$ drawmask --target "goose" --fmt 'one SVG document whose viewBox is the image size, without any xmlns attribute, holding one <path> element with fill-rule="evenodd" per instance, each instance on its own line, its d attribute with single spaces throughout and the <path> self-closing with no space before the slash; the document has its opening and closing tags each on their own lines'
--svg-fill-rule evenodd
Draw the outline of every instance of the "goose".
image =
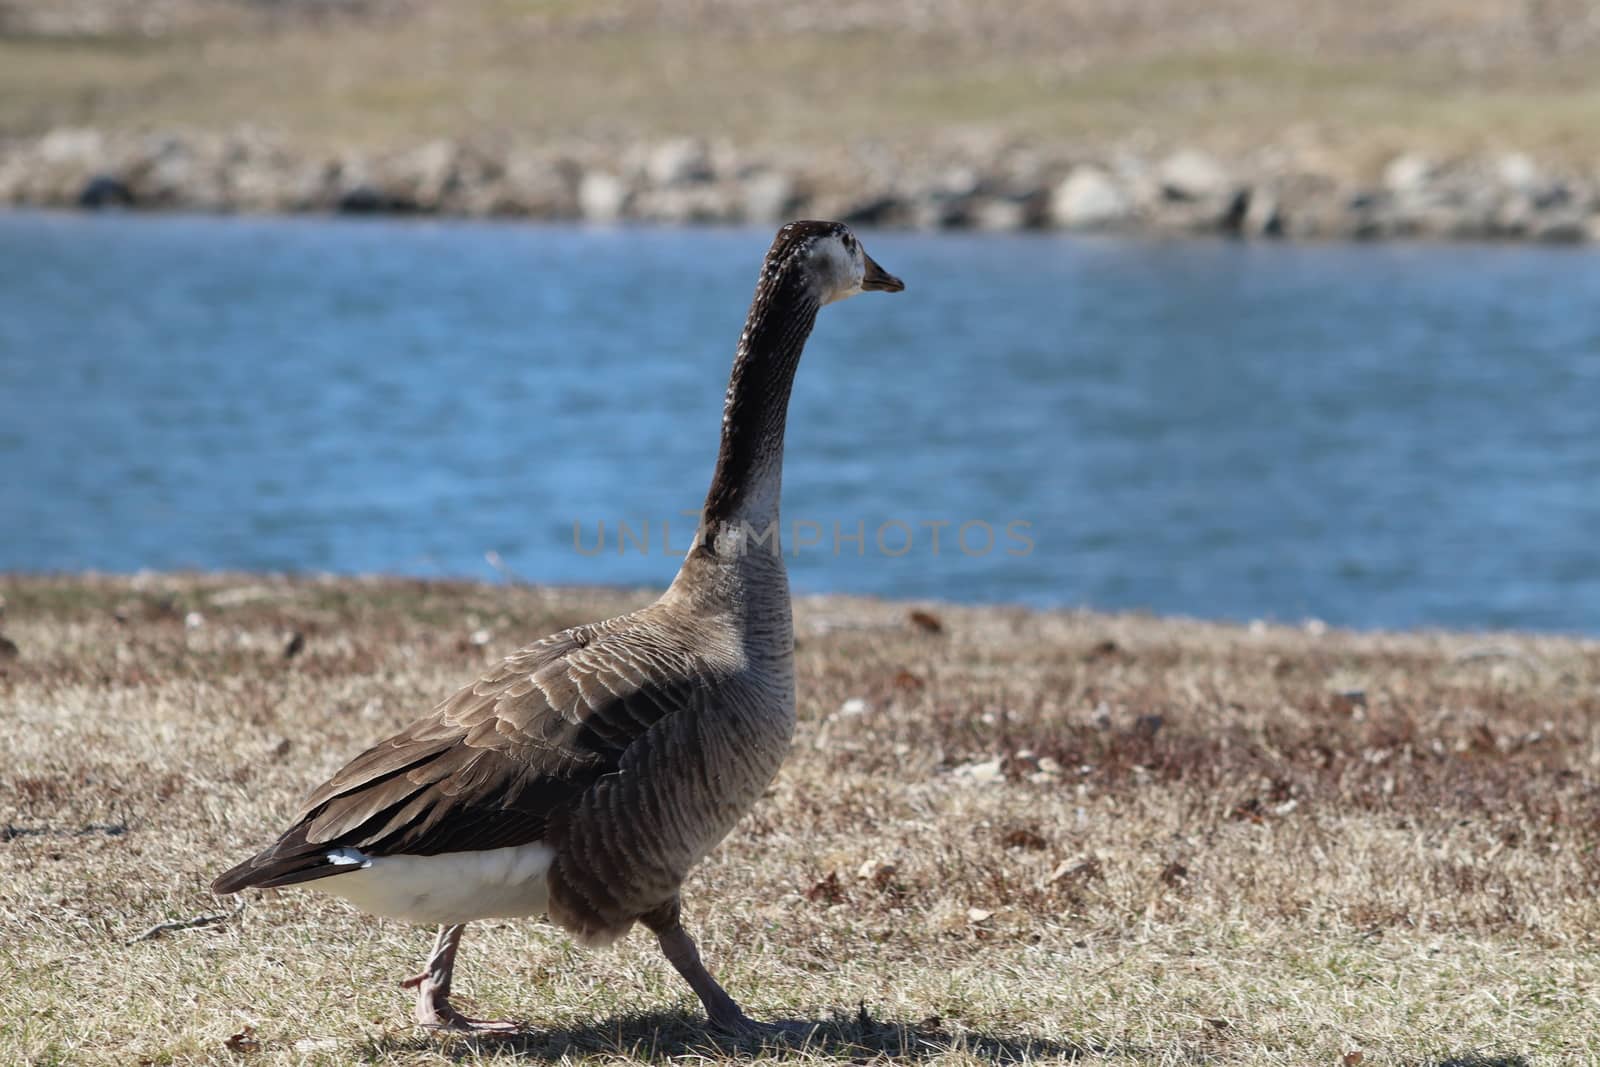
<svg viewBox="0 0 1600 1067">
<path fill-rule="evenodd" d="M 776 534 L 787 406 L 798 361 L 822 306 L 865 291 L 899 292 L 905 285 L 873 261 L 847 225 L 801 220 L 781 227 L 766 254 L 735 357 L 724 404 L 719 451 L 696 537 L 670 586 L 654 603 L 632 613 L 554 634 L 517 651 L 416 721 L 361 753 L 310 794 L 293 823 L 273 844 L 214 879 L 214 893 L 300 885 L 341 898 L 370 914 L 439 927 L 424 968 L 401 984 L 416 991 L 415 1018 L 427 1028 L 488 1033 L 519 1030 L 513 1021 L 471 1019 L 450 1006 L 453 969 L 466 923 L 491 918 L 545 917 L 584 946 L 606 946 L 641 922 L 702 1003 L 712 1027 L 741 1034 L 787 1027 L 753 1022 L 707 970 L 682 920 L 680 890 L 686 877 L 760 798 L 788 754 L 795 722 L 792 619 L 787 578 Z"/>
</svg>

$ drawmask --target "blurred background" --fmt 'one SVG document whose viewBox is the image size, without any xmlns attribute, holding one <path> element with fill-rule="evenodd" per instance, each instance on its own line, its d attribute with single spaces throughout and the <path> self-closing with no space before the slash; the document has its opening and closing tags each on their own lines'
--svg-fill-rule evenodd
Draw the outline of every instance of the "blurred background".
<svg viewBox="0 0 1600 1067">
<path fill-rule="evenodd" d="M 850 219 L 908 293 L 829 308 L 808 350 L 792 412 L 785 512 L 797 590 L 1375 626 L 1600 630 L 1600 34 L 1600 0 L 1423 0 L 1417 3 L 1117 0 L 995 5 L 966 0 L 610 4 L 506 0 L 0 0 L 0 203 L 0 401 L 0 570 L 272 570 L 661 585 L 672 575 L 709 475 L 725 376 L 761 255 L 776 221 L 801 215 Z"/>
</svg>

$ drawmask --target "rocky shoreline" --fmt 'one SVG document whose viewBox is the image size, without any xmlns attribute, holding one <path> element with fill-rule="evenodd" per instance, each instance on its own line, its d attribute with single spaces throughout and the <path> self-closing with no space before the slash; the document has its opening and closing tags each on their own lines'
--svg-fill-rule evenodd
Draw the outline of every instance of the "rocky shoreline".
<svg viewBox="0 0 1600 1067">
<path fill-rule="evenodd" d="M 691 138 L 621 146 L 492 147 L 440 139 L 398 152 L 304 153 L 259 134 L 116 133 L 65 127 L 34 138 L 0 140 L 0 204 L 28 207 L 267 213 L 380 213 L 666 223 L 764 223 L 798 216 L 835 217 L 862 224 L 904 228 L 1218 234 L 1265 239 L 1361 239 L 1406 238 L 1564 242 L 1600 241 L 1600 176 L 1552 170 L 1520 152 L 1451 161 L 1397 154 L 1369 181 L 1334 176 L 1265 151 L 1240 164 L 1191 148 L 1161 154 L 1058 152 L 1025 147 L 912 154 L 872 145 L 788 160 Z"/>
</svg>

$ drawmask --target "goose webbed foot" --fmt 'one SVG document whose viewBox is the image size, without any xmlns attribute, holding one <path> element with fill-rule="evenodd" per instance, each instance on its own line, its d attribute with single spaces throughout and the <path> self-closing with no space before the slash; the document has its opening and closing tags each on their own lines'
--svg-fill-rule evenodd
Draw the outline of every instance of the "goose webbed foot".
<svg viewBox="0 0 1600 1067">
<path fill-rule="evenodd" d="M 491 1034 L 509 1034 L 518 1032 L 521 1028 L 517 1023 L 506 1020 L 487 1020 L 471 1018 L 460 1013 L 449 1002 L 454 961 L 465 924 L 441 927 L 432 952 L 424 970 L 403 980 L 402 987 L 418 990 L 414 1016 L 420 1025 L 432 1029 L 457 1033 Z"/>
<path fill-rule="evenodd" d="M 793 1021 L 759 1022 L 748 1017 L 733 998 L 726 992 L 704 966 L 694 941 L 680 923 L 678 902 L 671 903 L 642 919 L 656 934 L 664 955 L 700 998 L 713 1028 L 736 1037 L 765 1038 L 804 1038 L 813 1032 L 815 1024 Z"/>
</svg>

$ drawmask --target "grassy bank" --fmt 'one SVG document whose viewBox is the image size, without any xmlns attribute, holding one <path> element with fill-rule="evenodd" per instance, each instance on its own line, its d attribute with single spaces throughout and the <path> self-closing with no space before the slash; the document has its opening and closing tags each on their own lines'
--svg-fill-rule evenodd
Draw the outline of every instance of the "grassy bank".
<svg viewBox="0 0 1600 1067">
<path fill-rule="evenodd" d="M 350 755 L 528 639 L 642 602 L 648 594 L 406 582 L 163 577 L 1 579 L 0 714 L 8 747 L 0 768 L 0 1062 L 218 1063 L 785 1059 L 971 1063 L 1069 1059 L 1105 1064 L 1573 1064 L 1600 1061 L 1600 856 L 1600 646 L 1558 638 L 1323 633 L 1142 618 L 813 599 L 797 604 L 799 728 L 792 759 L 767 798 L 692 878 L 685 899 L 709 962 L 753 1014 L 823 1020 L 812 1048 L 768 1050 L 714 1045 L 695 1027 L 697 1007 L 642 935 L 590 955 L 535 922 L 487 922 L 470 929 L 456 986 L 468 1011 L 526 1019 L 529 1033 L 504 1045 L 437 1038 L 408 1027 L 409 998 L 394 983 L 418 965 L 430 935 L 298 891 L 265 892 L 225 921 L 138 938 L 154 925 L 228 910 L 205 891 L 210 877 L 278 830 L 306 790 Z"/>
<path fill-rule="evenodd" d="M 843 141 L 913 146 L 979 132 L 1102 148 L 1117 144 L 1187 144 L 1226 154 L 1267 145 L 1330 156 L 1368 177 L 1400 148 L 1443 156 L 1517 148 L 1556 163 L 1591 166 L 1600 141 L 1599 21 L 1589 0 L 1431 0 L 1402 7 L 1317 0 L 1291 7 L 1254 0 L 1217 0 L 1200 11 L 1180 1 L 990 4 L 967 0 L 929 4 L 785 3 L 585 4 L 544 0 L 464 0 L 450 4 L 167 0 L 159 5 L 119 0 L 8 0 L 0 4 L 0 133 L 31 134 L 59 126 L 228 130 L 249 124 L 309 148 L 407 146 L 435 136 L 637 140 L 681 134 L 723 136 L 758 150 L 832 151 Z"/>
</svg>

